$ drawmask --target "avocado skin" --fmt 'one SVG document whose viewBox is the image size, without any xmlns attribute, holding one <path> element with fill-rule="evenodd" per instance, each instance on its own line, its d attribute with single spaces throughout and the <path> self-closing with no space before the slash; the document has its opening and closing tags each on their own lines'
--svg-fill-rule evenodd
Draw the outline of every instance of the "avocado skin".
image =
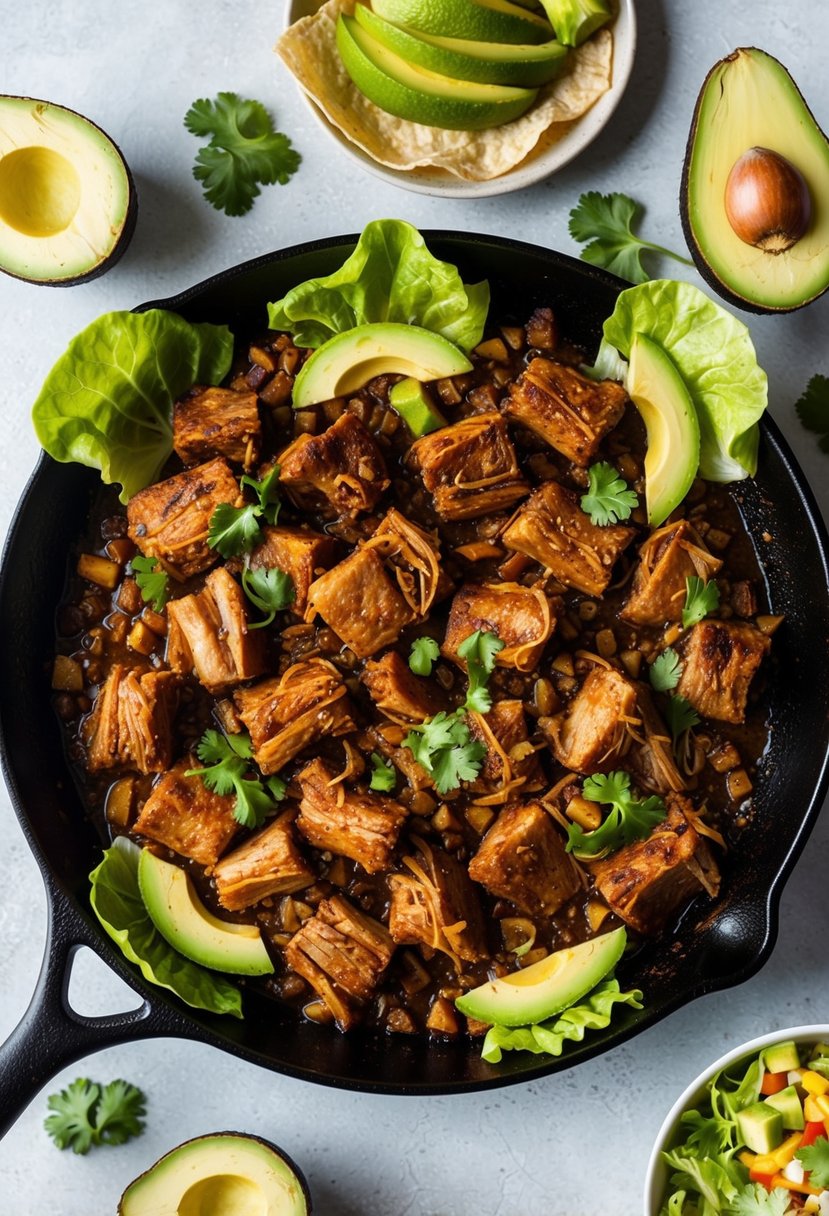
<svg viewBox="0 0 829 1216">
<path fill-rule="evenodd" d="M 714 64 L 706 76 L 696 102 L 686 147 L 680 185 L 679 208 L 683 233 L 690 253 L 700 275 L 719 297 L 732 306 L 754 314 L 763 315 L 796 311 L 817 299 L 829 289 L 829 282 L 824 288 L 800 302 L 786 306 L 776 306 L 762 303 L 737 293 L 715 273 L 708 263 L 698 243 L 691 224 L 688 207 L 690 166 L 692 154 L 697 133 L 700 111 L 711 76 L 723 63 L 734 60 L 741 52 L 759 52 L 773 60 L 786 75 L 790 75 L 784 65 L 773 56 L 757 47 L 746 47 L 737 49 Z M 817 129 L 823 134 L 822 130 L 796 84 L 792 79 L 804 112 Z M 728 223 L 723 205 L 723 223 Z"/>
<path fill-rule="evenodd" d="M 74 277 L 61 279 L 35 278 L 19 274 L 0 265 L 0 272 L 18 280 L 39 286 L 68 287 L 91 281 L 99 277 L 119 262 L 129 245 L 134 233 L 138 216 L 138 193 L 130 167 L 119 146 L 100 126 L 87 117 L 67 106 L 60 105 L 60 109 L 77 118 L 79 122 L 97 130 L 111 145 L 122 162 L 127 178 L 129 194 L 129 204 L 118 240 L 109 254 L 93 268 Z M 2 94 L 2 98 L 34 104 L 51 105 L 57 104 L 22 95 Z"/>
</svg>

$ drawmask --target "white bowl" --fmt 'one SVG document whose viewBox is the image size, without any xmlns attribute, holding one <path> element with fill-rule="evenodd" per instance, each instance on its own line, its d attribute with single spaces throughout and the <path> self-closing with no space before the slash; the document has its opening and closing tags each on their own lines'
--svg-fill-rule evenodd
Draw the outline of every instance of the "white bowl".
<svg viewBox="0 0 829 1216">
<path fill-rule="evenodd" d="M 551 144 L 545 144 L 543 136 L 538 147 L 514 169 L 499 177 L 484 181 L 468 181 L 442 170 L 430 169 L 403 171 L 381 165 L 349 140 L 330 123 L 310 98 L 303 94 L 316 118 L 347 155 L 374 175 L 392 184 L 418 193 L 461 198 L 478 198 L 516 191 L 539 182 L 567 164 L 592 142 L 609 120 L 620 101 L 631 75 L 636 47 L 636 18 L 633 0 L 619 0 L 619 11 L 613 26 L 613 57 L 611 86 L 583 117 L 569 124 L 564 134 Z M 299 20 L 316 12 L 324 0 L 290 0 L 286 7 L 286 28 Z"/>
<path fill-rule="evenodd" d="M 685 1110 L 696 1106 L 704 1097 L 706 1084 L 721 1070 L 745 1058 L 755 1056 L 766 1047 L 787 1040 L 794 1040 L 799 1043 L 812 1043 L 829 1039 L 829 1023 L 784 1029 L 753 1039 L 733 1049 L 714 1062 L 689 1085 L 673 1105 L 660 1129 L 649 1160 L 644 1189 L 644 1216 L 658 1216 L 668 1186 L 669 1170 L 660 1157 L 662 1150 L 671 1147 L 678 1130 L 679 1119 Z"/>
</svg>

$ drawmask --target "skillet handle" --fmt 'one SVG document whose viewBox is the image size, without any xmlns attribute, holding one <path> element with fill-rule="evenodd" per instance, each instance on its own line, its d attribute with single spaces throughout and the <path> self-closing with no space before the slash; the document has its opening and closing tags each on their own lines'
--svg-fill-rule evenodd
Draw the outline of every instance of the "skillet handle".
<svg viewBox="0 0 829 1216">
<path fill-rule="evenodd" d="M 95 947 L 96 940 L 60 890 L 54 887 L 49 892 L 49 914 L 45 952 L 34 995 L 20 1023 L 0 1047 L 0 1139 L 6 1133 L 40 1089 L 61 1069 L 91 1052 L 123 1042 L 168 1034 L 181 1034 L 183 1024 L 163 1005 L 156 1007 L 146 1000 L 138 1009 L 110 1016 L 87 1017 L 74 1013 L 67 999 L 72 960 L 81 945 Z"/>
</svg>

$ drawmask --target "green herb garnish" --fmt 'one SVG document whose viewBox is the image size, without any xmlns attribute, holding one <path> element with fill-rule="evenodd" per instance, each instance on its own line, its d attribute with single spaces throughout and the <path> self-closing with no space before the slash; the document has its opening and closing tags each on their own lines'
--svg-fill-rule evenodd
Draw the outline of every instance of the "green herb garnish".
<svg viewBox="0 0 829 1216">
<path fill-rule="evenodd" d="M 215 100 L 201 99 L 193 103 L 184 120 L 187 131 L 198 137 L 209 137 L 209 143 L 197 153 L 193 174 L 202 183 L 206 200 L 229 216 L 243 215 L 250 209 L 261 185 L 286 184 L 299 166 L 301 159 L 287 136 L 275 130 L 272 119 L 263 105 L 257 101 L 243 99 L 233 92 L 220 92 Z"/>
<path fill-rule="evenodd" d="M 829 1139 L 820 1136 L 814 1143 L 796 1152 L 795 1156 L 803 1165 L 805 1170 L 809 1171 L 809 1181 L 811 1185 L 823 1188 L 829 1188 Z"/>
<path fill-rule="evenodd" d="M 682 610 L 682 628 L 687 629 L 700 622 L 710 613 L 716 610 L 719 606 L 720 600 L 719 589 L 715 581 L 705 581 L 695 576 L 688 576 L 686 580 L 686 598 L 685 605 Z"/>
<path fill-rule="evenodd" d="M 642 206 L 629 197 L 619 192 L 603 195 L 595 190 L 581 194 L 577 206 L 570 211 L 569 233 L 578 243 L 589 242 L 580 252 L 581 258 L 591 264 L 607 269 L 634 284 L 646 282 L 650 277 L 641 265 L 642 252 L 650 251 L 668 256 L 686 265 L 693 265 L 689 260 L 668 249 L 644 240 L 633 233 L 633 226 L 641 218 Z"/>
<path fill-rule="evenodd" d="M 682 734 L 692 729 L 699 724 L 700 718 L 688 700 L 680 695 L 672 695 L 667 702 L 666 713 L 666 718 L 674 743 L 678 740 Z"/>
<path fill-rule="evenodd" d="M 773 1191 L 768 1191 L 765 1186 L 759 1183 L 750 1184 L 739 1190 L 730 1203 L 727 1210 L 730 1216 L 784 1216 L 790 1209 L 791 1192 L 782 1187 L 774 1187 Z"/>
<path fill-rule="evenodd" d="M 586 778 L 583 784 L 583 795 L 586 799 L 611 806 L 609 812 L 599 827 L 587 833 L 576 823 L 568 827 L 567 851 L 580 858 L 594 858 L 615 852 L 622 846 L 647 837 L 655 826 L 666 819 L 668 809 L 661 798 L 655 795 L 639 800 L 632 794 L 630 775 L 621 769 L 605 775 L 599 774 Z"/>
<path fill-rule="evenodd" d="M 683 665 L 676 651 L 668 646 L 654 661 L 649 670 L 649 680 L 655 691 L 660 692 L 668 691 L 676 687 L 682 674 Z"/>
<path fill-rule="evenodd" d="M 261 825 L 268 813 L 274 811 L 274 804 L 284 798 L 285 784 L 280 778 L 271 778 L 265 781 L 258 777 L 245 776 L 251 771 L 252 747 L 250 737 L 243 732 L 226 736 L 210 728 L 203 735 L 196 748 L 197 755 L 206 767 L 186 771 L 185 776 L 200 776 L 206 787 L 219 795 L 235 794 L 234 818 L 244 827 L 255 828 Z"/>
<path fill-rule="evenodd" d="M 139 555 L 135 555 L 130 562 L 137 586 L 145 603 L 150 603 L 156 612 L 161 612 L 167 602 L 169 594 L 168 589 L 169 576 L 160 565 L 156 558 Z"/>
<path fill-rule="evenodd" d="M 412 643 L 408 662 L 410 670 L 415 674 L 426 677 L 431 674 L 433 664 L 438 658 L 440 653 L 438 643 L 430 637 L 426 636 L 415 639 Z"/>
<path fill-rule="evenodd" d="M 78 1078 L 58 1093 L 50 1095 L 46 1104 L 52 1113 L 45 1120 L 44 1127 L 59 1149 L 71 1148 L 76 1154 L 86 1154 L 93 1145 L 121 1145 L 132 1137 L 140 1135 L 144 1129 L 145 1097 L 141 1090 L 129 1083 L 120 1079 L 103 1086 L 83 1078 Z"/>
<path fill-rule="evenodd" d="M 621 520 L 629 518 L 633 509 L 638 505 L 638 498 L 635 492 L 629 489 L 627 483 L 613 466 L 606 462 L 597 462 L 588 469 L 589 485 L 588 491 L 581 499 L 581 507 L 590 517 L 593 524 L 599 526 L 615 524 Z"/>
<path fill-rule="evenodd" d="M 275 465 L 261 481 L 246 475 L 241 478 L 240 484 L 251 488 L 259 500 L 239 508 L 226 503 L 219 504 L 212 513 L 208 528 L 208 544 L 226 558 L 237 556 L 250 552 L 258 542 L 262 520 L 269 524 L 275 524 L 278 518 L 280 503 L 278 493 L 279 465 Z"/>
<path fill-rule="evenodd" d="M 291 575 L 277 567 L 251 569 L 245 566 L 242 573 L 242 586 L 249 600 L 261 611 L 266 614 L 265 619 L 249 625 L 250 629 L 263 628 L 274 620 L 276 613 L 289 607 L 296 599 L 296 591 Z"/>
<path fill-rule="evenodd" d="M 395 789 L 397 778 L 395 769 L 391 762 L 386 760 L 377 752 L 372 752 L 370 758 L 372 770 L 369 789 L 380 792 L 389 792 Z"/>
<path fill-rule="evenodd" d="M 796 412 L 804 428 L 820 436 L 819 445 L 822 451 L 829 453 L 829 377 L 821 374 L 815 374 L 810 379 L 805 390 L 795 405 Z"/>
<path fill-rule="evenodd" d="M 484 714 L 491 708 L 492 700 L 486 686 L 495 666 L 496 655 L 504 648 L 505 643 L 494 633 L 477 630 L 463 641 L 458 648 L 458 656 L 466 661 L 469 682 L 464 709 Z"/>
</svg>

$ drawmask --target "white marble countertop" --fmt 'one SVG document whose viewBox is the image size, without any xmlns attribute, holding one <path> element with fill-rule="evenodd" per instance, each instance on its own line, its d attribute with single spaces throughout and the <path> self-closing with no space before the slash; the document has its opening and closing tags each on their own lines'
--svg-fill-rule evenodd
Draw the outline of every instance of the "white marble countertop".
<svg viewBox="0 0 829 1216">
<path fill-rule="evenodd" d="M 647 203 L 645 236 L 682 250 L 676 193 L 693 102 L 708 67 L 736 46 L 759 45 L 781 59 L 793 73 L 819 121 L 829 127 L 829 7 L 814 0 L 758 0 L 741 4 L 712 0 L 637 0 L 640 42 L 632 84 L 610 125 L 584 154 L 552 180 L 519 194 L 469 202 L 413 195 L 368 177 L 325 139 L 271 48 L 282 25 L 282 5 L 224 0 L 148 0 L 132 7 L 100 0 L 2 5 L 3 90 L 67 104 L 93 118 L 119 142 L 136 177 L 141 202 L 137 231 L 123 262 L 89 285 L 50 291 L 0 276 L 3 440 L 0 444 L 0 536 L 38 454 L 28 414 L 43 377 L 70 337 L 97 314 L 173 293 L 234 263 L 288 244 L 361 229 L 369 219 L 397 215 L 419 225 L 509 235 L 573 253 L 567 215 L 583 189 L 624 190 Z M 203 1132 L 231 1128 L 259 1133 L 282 1144 L 306 1170 L 319 1212 L 336 1216 L 571 1216 L 639 1214 L 646 1159 L 655 1133 L 673 1098 L 702 1067 L 731 1046 L 772 1028 L 828 1019 L 829 957 L 818 926 L 829 917 L 826 871 L 829 824 L 824 816 L 796 867 L 782 901 L 780 939 L 762 973 L 738 988 L 700 1000 L 602 1058 L 535 1083 L 464 1097 L 397 1099 L 326 1090 L 264 1071 L 198 1044 L 162 1039 L 110 1049 L 69 1068 L 50 1089 L 86 1073 L 107 1080 L 119 1075 L 140 1083 L 149 1097 L 148 1131 L 129 1145 L 80 1158 L 56 1151 L 44 1132 L 45 1092 L 40 1095 L 0 1144 L 0 1209 L 9 1216 L 109 1214 L 125 1184 L 176 1142 Z M 230 219 L 208 207 L 189 171 L 197 146 L 181 122 L 192 100 L 226 89 L 263 100 L 303 155 L 301 170 L 287 187 L 268 187 L 245 218 Z M 0 806 L 0 1039 L 23 1015 L 35 984 L 45 935 L 45 906 L 39 874 L 3 790 Z M 812 371 L 829 372 L 829 296 L 797 314 L 748 320 L 771 386 L 771 410 L 796 450 L 825 510 L 829 507 L 829 460 L 799 426 L 792 407 Z M 70 996 L 81 1013 L 100 1013 L 135 1004 L 120 982 L 91 955 L 80 956 Z"/>
</svg>

